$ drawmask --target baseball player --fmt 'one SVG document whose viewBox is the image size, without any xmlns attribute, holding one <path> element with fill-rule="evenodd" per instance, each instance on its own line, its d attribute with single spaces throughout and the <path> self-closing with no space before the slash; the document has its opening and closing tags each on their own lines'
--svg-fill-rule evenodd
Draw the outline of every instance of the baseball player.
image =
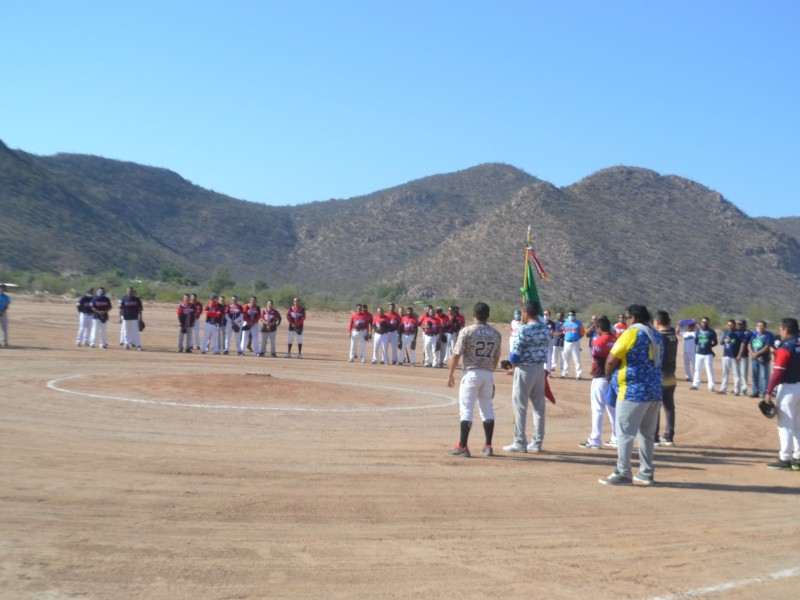
<svg viewBox="0 0 800 600">
<path fill-rule="evenodd" d="M 442 324 L 436 314 L 432 305 L 427 305 L 426 312 L 421 318 L 419 324 L 424 336 L 424 351 L 423 366 L 428 367 L 436 368 L 440 366 L 438 362 L 438 353 L 436 347 L 442 328 Z"/>
<path fill-rule="evenodd" d="M 120 298 L 119 303 L 121 321 L 124 332 L 124 348 L 136 347 L 138 351 L 142 350 L 140 338 L 140 321 L 142 320 L 143 310 L 142 301 L 137 297 L 135 288 L 128 288 L 126 294 Z"/>
<path fill-rule="evenodd" d="M 258 305 L 256 296 L 252 296 L 249 300 L 248 304 L 244 305 L 242 311 L 242 335 L 239 348 L 239 355 L 243 356 L 247 347 L 248 341 L 252 340 L 252 347 L 256 353 L 256 356 L 261 356 L 259 349 L 259 338 L 258 323 L 261 318 L 261 309 Z"/>
<path fill-rule="evenodd" d="M 771 469 L 800 471 L 800 339 L 798 339 L 798 320 L 793 318 L 783 318 L 780 329 L 781 343 L 776 351 L 772 375 L 766 390 L 766 396 L 770 397 L 776 391 L 777 418 L 780 448 L 778 461 L 766 466 Z"/>
<path fill-rule="evenodd" d="M 718 394 L 726 394 L 730 375 L 733 374 L 733 390 L 735 396 L 739 396 L 741 387 L 740 382 L 740 374 L 737 362 L 740 356 L 743 339 L 743 335 L 736 327 L 736 322 L 733 318 L 726 322 L 726 329 L 722 335 L 723 354 L 722 363 L 723 367 L 722 374 L 722 378 Z"/>
<path fill-rule="evenodd" d="M 473 310 L 473 324 L 461 330 L 455 345 L 453 355 L 449 364 L 448 387 L 455 387 L 454 372 L 463 357 L 463 368 L 459 391 L 460 435 L 459 442 L 446 453 L 452 456 L 470 457 L 468 439 L 472 423 L 475 403 L 479 402 L 479 410 L 484 427 L 485 443 L 480 453 L 486 457 L 493 456 L 492 442 L 495 418 L 493 404 L 494 389 L 493 372 L 497 367 L 500 359 L 501 345 L 501 334 L 487 323 L 490 313 L 490 307 L 482 302 L 477 302 Z"/>
<path fill-rule="evenodd" d="M 404 359 L 402 362 L 405 362 L 406 357 L 411 366 L 414 367 L 416 360 L 416 342 L 419 325 L 419 320 L 414 314 L 413 306 L 406 307 L 406 313 L 401 319 L 400 329 L 401 333 L 401 348 Z"/>
<path fill-rule="evenodd" d="M 193 305 L 189 295 L 184 293 L 182 303 L 178 305 L 176 312 L 179 324 L 178 349 L 179 353 L 185 352 L 190 354 L 192 351 L 191 332 L 194 325 L 195 314 Z"/>
<path fill-rule="evenodd" d="M 448 362 L 452 355 L 458 335 L 465 325 L 465 320 L 464 316 L 460 314 L 460 308 L 455 305 L 448 308 L 448 316 L 450 323 L 449 330 L 447 333 L 447 341 L 448 349 L 447 358 Z"/>
<path fill-rule="evenodd" d="M 202 354 L 206 354 L 210 349 L 213 341 L 213 352 L 216 356 L 220 354 L 219 339 L 219 329 L 224 318 L 223 306 L 219 304 L 217 295 L 212 295 L 209 300 L 209 304 L 205 309 L 206 320 L 205 325 L 205 331 L 201 351 Z"/>
<path fill-rule="evenodd" d="M 607 390 L 609 385 L 605 375 L 605 363 L 617 337 L 610 332 L 610 321 L 606 316 L 602 316 L 595 320 L 595 327 L 597 334 L 591 342 L 591 350 L 592 364 L 591 368 L 592 380 L 590 391 L 591 423 L 591 433 L 586 441 L 578 444 L 582 448 L 600 449 L 603 444 L 602 433 L 604 414 L 608 414 L 611 428 L 611 440 L 616 445 L 616 439 L 614 431 L 615 417 L 615 407 L 607 404 L 606 399 Z"/>
<path fill-rule="evenodd" d="M 373 353 L 372 364 L 377 364 L 379 360 L 383 364 L 390 364 L 388 353 L 388 332 L 386 319 L 383 307 L 378 307 L 376 316 L 373 319 L 372 325 L 373 343 Z"/>
<path fill-rule="evenodd" d="M 261 316 L 262 322 L 261 331 L 262 335 L 261 342 L 261 355 L 266 357 L 266 350 L 267 340 L 270 344 L 270 357 L 277 357 L 276 350 L 276 332 L 278 327 L 283 320 L 278 310 L 274 308 L 273 299 L 269 299 L 266 304 Z"/>
<path fill-rule="evenodd" d="M 699 388 L 702 368 L 704 367 L 707 375 L 708 383 L 707 381 L 709 391 L 714 392 L 715 383 L 713 369 L 713 362 L 714 354 L 712 349 L 719 344 L 715 330 L 710 327 L 708 318 L 704 316 L 701 320 L 696 339 L 696 350 L 693 381 L 690 390 L 696 390 Z"/>
<path fill-rule="evenodd" d="M 79 318 L 79 326 L 77 334 L 76 343 L 78 347 L 84 345 L 88 346 L 89 344 L 91 330 L 94 313 L 91 306 L 91 302 L 95 294 L 94 288 L 88 288 L 87 292 L 76 301 L 76 306 Z"/>
<path fill-rule="evenodd" d="M 576 380 L 582 380 L 582 370 L 580 360 L 580 354 L 581 350 L 580 343 L 581 339 L 585 334 L 585 330 L 581 321 L 576 318 L 576 310 L 569 310 L 567 319 L 563 325 L 564 340 L 563 357 L 563 368 L 561 374 L 561 378 L 566 378 L 569 370 L 569 363 L 571 358 L 575 368 Z"/>
<path fill-rule="evenodd" d="M 231 303 L 224 309 L 225 316 L 224 335 L 224 345 L 223 354 L 228 355 L 232 346 L 236 349 L 238 355 L 241 344 L 242 309 L 238 301 L 238 297 L 234 295 L 231 299 Z M 234 337 L 234 343 L 231 345 L 231 337 Z"/>
<path fill-rule="evenodd" d="M 388 305 L 388 309 L 385 314 L 387 331 L 387 347 L 391 348 L 392 364 L 394 365 L 398 364 L 398 350 L 400 343 L 399 331 L 402 315 L 396 311 L 395 303 L 391 302 Z"/>
<path fill-rule="evenodd" d="M 348 362 L 354 362 L 359 355 L 359 346 L 360 350 L 361 363 L 364 363 L 366 359 L 366 336 L 369 329 L 369 320 L 363 310 L 363 305 L 357 304 L 353 313 L 351 314 L 348 327 L 348 336 L 350 340 L 350 346 Z"/>
<path fill-rule="evenodd" d="M 302 359 L 303 332 L 304 322 L 306 319 L 306 311 L 305 307 L 301 305 L 299 298 L 294 298 L 291 306 L 288 310 L 286 315 L 288 324 L 288 351 L 285 358 L 291 358 L 292 347 L 295 337 L 298 345 L 298 351 L 297 358 Z"/>
<path fill-rule="evenodd" d="M 111 300 L 107 297 L 105 289 L 101 287 L 97 291 L 90 304 L 93 312 L 92 328 L 90 338 L 90 347 L 95 348 L 98 342 L 102 349 L 108 349 L 107 338 L 107 324 L 109 313 L 112 308 Z"/>
<path fill-rule="evenodd" d="M 193 340 L 195 349 L 199 350 L 201 349 L 200 342 L 200 338 L 201 320 L 204 310 L 202 303 L 198 301 L 197 294 L 193 293 L 190 297 L 195 313 L 194 325 L 192 329 L 190 340 Z"/>
</svg>

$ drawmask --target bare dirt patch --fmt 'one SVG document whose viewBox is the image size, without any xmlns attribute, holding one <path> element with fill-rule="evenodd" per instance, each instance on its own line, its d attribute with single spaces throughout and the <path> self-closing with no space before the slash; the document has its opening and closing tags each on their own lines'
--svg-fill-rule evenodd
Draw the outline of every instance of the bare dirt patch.
<svg viewBox="0 0 800 600">
<path fill-rule="evenodd" d="M 656 450 L 656 487 L 609 488 L 596 482 L 614 468 L 615 451 L 578 449 L 589 431 L 589 381 L 553 380 L 558 403 L 549 407 L 544 454 L 510 455 L 499 449 L 511 441 L 510 377 L 497 373 L 495 458 L 458 459 L 444 455 L 458 435 L 458 411 L 444 370 L 347 363 L 346 315 L 309 313 L 303 360 L 178 354 L 174 306 L 146 306 L 145 352 L 78 348 L 73 344 L 77 321 L 72 301 L 38 302 L 15 295 L 10 313 L 12 348 L 0 352 L 0 599 L 110 598 L 189 599 L 206 598 L 575 598 L 622 598 L 687 597 L 685 592 L 725 598 L 795 598 L 800 574 L 800 473 L 770 471 L 764 467 L 777 456 L 776 424 L 761 417 L 750 399 L 688 391 L 688 383 L 679 385 L 677 446 Z M 478 423 L 469 440 L 476 457 L 483 440 Z M 55 380 L 71 393 L 46 385 Z"/>
</svg>

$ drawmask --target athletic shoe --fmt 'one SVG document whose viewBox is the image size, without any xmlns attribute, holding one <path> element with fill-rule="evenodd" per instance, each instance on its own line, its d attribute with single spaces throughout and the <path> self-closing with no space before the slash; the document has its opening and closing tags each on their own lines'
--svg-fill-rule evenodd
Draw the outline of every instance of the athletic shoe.
<svg viewBox="0 0 800 600">
<path fill-rule="evenodd" d="M 612 440 L 609 440 L 604 442 L 604 446 L 608 447 L 612 447 L 614 448 L 618 447 L 618 443 L 617 442 Z"/>
<path fill-rule="evenodd" d="M 793 468 L 792 462 L 787 460 L 785 461 L 780 459 L 775 462 L 766 465 L 768 469 L 777 470 L 792 470 Z"/>
<path fill-rule="evenodd" d="M 494 456 L 493 450 L 492 446 L 488 445 L 485 445 L 481 451 L 481 454 L 485 457 L 489 457 Z"/>
<path fill-rule="evenodd" d="M 285 358 L 291 358 L 291 354 L 289 353 L 288 352 L 285 356 Z"/>
<path fill-rule="evenodd" d="M 187 348 L 185 351 L 185 353 L 192 353 L 192 349 L 191 348 Z"/>
<path fill-rule="evenodd" d="M 760 396 L 756 393 L 750 395 L 750 398 L 757 398 Z"/>
<path fill-rule="evenodd" d="M 698 387 L 696 386 L 692 386 L 688 389 L 691 391 L 696 390 L 698 390 Z"/>
<path fill-rule="evenodd" d="M 609 477 L 601 478 L 598 480 L 601 484 L 610 485 L 628 485 L 632 484 L 632 479 L 625 477 L 621 475 L 615 471 L 615 472 L 608 476 Z"/>
<path fill-rule="evenodd" d="M 579 376 L 577 377 L 576 378 L 577 381 L 582 381 L 582 377 Z"/>
<path fill-rule="evenodd" d="M 599 449 L 602 447 L 599 445 L 595 445 L 589 442 L 590 441 L 586 441 L 578 444 L 578 447 L 590 449 Z"/>
<path fill-rule="evenodd" d="M 532 441 L 527 447 L 527 451 L 530 453 L 538 453 L 542 452 L 541 446 L 536 444 Z"/>
<path fill-rule="evenodd" d="M 106 345 L 102 345 L 101 348 L 104 349 L 108 349 L 108 346 Z M 187 351 L 190 352 L 190 350 Z"/>
<path fill-rule="evenodd" d="M 503 451 L 511 453 L 526 453 L 527 451 L 526 447 L 523 445 L 515 442 L 511 444 L 503 447 Z"/>
<path fill-rule="evenodd" d="M 139 346 L 135 349 L 138 351 L 143 351 L 143 348 L 140 346 Z"/>
<path fill-rule="evenodd" d="M 277 357 L 277 354 L 275 353 L 271 353 L 271 357 Z"/>
<path fill-rule="evenodd" d="M 207 354 L 207 351 L 203 350 L 202 352 L 201 350 L 201 354 Z"/>
<path fill-rule="evenodd" d="M 226 349 L 223 353 L 223 355 L 229 355 L 229 351 L 227 350 Z"/>
<path fill-rule="evenodd" d="M 467 458 L 471 457 L 470 451 L 469 451 L 468 447 L 462 447 L 457 444 L 452 448 L 447 451 L 447 454 L 451 456 L 459 456 Z"/>
<path fill-rule="evenodd" d="M 648 486 L 654 484 L 654 478 L 651 476 L 647 476 L 640 473 L 638 473 L 633 476 L 633 480 L 638 483 L 644 485 Z"/>
<path fill-rule="evenodd" d="M 303 359 L 303 356 L 301 354 L 297 354 L 297 357 L 295 358 L 299 359 Z"/>
<path fill-rule="evenodd" d="M 666 446 L 670 447 L 675 445 L 672 439 L 661 438 L 660 441 L 660 445 L 662 446 Z"/>
<path fill-rule="evenodd" d="M 179 353 L 183 353 L 184 352 L 183 348 L 179 348 L 178 351 Z"/>
<path fill-rule="evenodd" d="M 727 393 L 727 392 L 723 390 L 719 390 L 718 392 L 717 390 L 717 394 L 722 395 L 726 395 Z"/>
<path fill-rule="evenodd" d="M 800 471 L 800 459 L 793 459 L 792 462 L 792 470 L 795 471 Z"/>
</svg>

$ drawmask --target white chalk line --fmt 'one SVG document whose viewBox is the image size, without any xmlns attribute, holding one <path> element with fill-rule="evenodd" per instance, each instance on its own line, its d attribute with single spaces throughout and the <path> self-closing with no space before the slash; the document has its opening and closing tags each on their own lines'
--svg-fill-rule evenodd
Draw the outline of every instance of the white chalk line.
<svg viewBox="0 0 800 600">
<path fill-rule="evenodd" d="M 55 391 L 96 399 L 135 403 L 136 404 L 171 406 L 185 408 L 228 410 L 246 410 L 284 412 L 326 413 L 377 413 L 425 410 L 449 407 L 456 404 L 457 400 L 449 396 L 432 392 L 423 391 L 407 388 L 347 382 L 322 382 L 358 387 L 415 394 L 437 398 L 444 398 L 446 402 L 436 404 L 382 407 L 354 407 L 332 408 L 257 406 L 250 405 L 194 403 L 160 399 L 154 400 L 77 391 L 59 386 L 61 382 L 85 376 L 78 374 L 54 379 L 47 382 L 47 387 Z M 295 381 L 302 381 L 314 383 L 321 383 L 315 380 L 291 378 Z"/>
<path fill-rule="evenodd" d="M 764 576 L 740 580 L 721 584 L 704 588 L 700 588 L 668 595 L 649 598 L 648 600 L 679 600 L 689 598 L 696 598 L 733 590 L 755 584 L 790 578 L 800 575 L 800 567 L 796 567 L 783 570 Z"/>
</svg>

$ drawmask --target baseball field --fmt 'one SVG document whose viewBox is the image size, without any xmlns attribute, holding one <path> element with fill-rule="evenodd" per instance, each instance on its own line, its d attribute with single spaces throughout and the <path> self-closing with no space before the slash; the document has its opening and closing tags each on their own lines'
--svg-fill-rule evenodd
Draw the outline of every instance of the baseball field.
<svg viewBox="0 0 800 600">
<path fill-rule="evenodd" d="M 549 407 L 543 454 L 506 455 L 500 448 L 512 441 L 511 377 L 496 373 L 496 457 L 481 458 L 482 427 L 472 428 L 473 459 L 446 457 L 458 434 L 457 390 L 446 387 L 446 370 L 347 363 L 347 315 L 309 311 L 302 359 L 177 354 L 177 323 L 174 306 L 145 304 L 144 352 L 121 350 L 116 322 L 109 325 L 110 349 L 76 348 L 77 316 L 72 299 L 41 300 L 14 294 L 9 312 L 11 348 L 0 350 L 0 598 L 19 600 L 103 599 L 410 598 L 797 598 L 800 580 L 800 473 L 765 469 L 778 455 L 775 423 L 760 416 L 752 399 L 678 388 L 675 447 L 656 449 L 656 486 L 610 487 L 597 482 L 614 470 L 615 449 L 587 450 L 577 446 L 589 433 L 589 381 L 553 380 L 557 404 Z M 285 352 L 286 326 L 278 330 L 280 357 Z M 584 343 L 584 371 L 588 374 L 589 358 Z"/>
</svg>

